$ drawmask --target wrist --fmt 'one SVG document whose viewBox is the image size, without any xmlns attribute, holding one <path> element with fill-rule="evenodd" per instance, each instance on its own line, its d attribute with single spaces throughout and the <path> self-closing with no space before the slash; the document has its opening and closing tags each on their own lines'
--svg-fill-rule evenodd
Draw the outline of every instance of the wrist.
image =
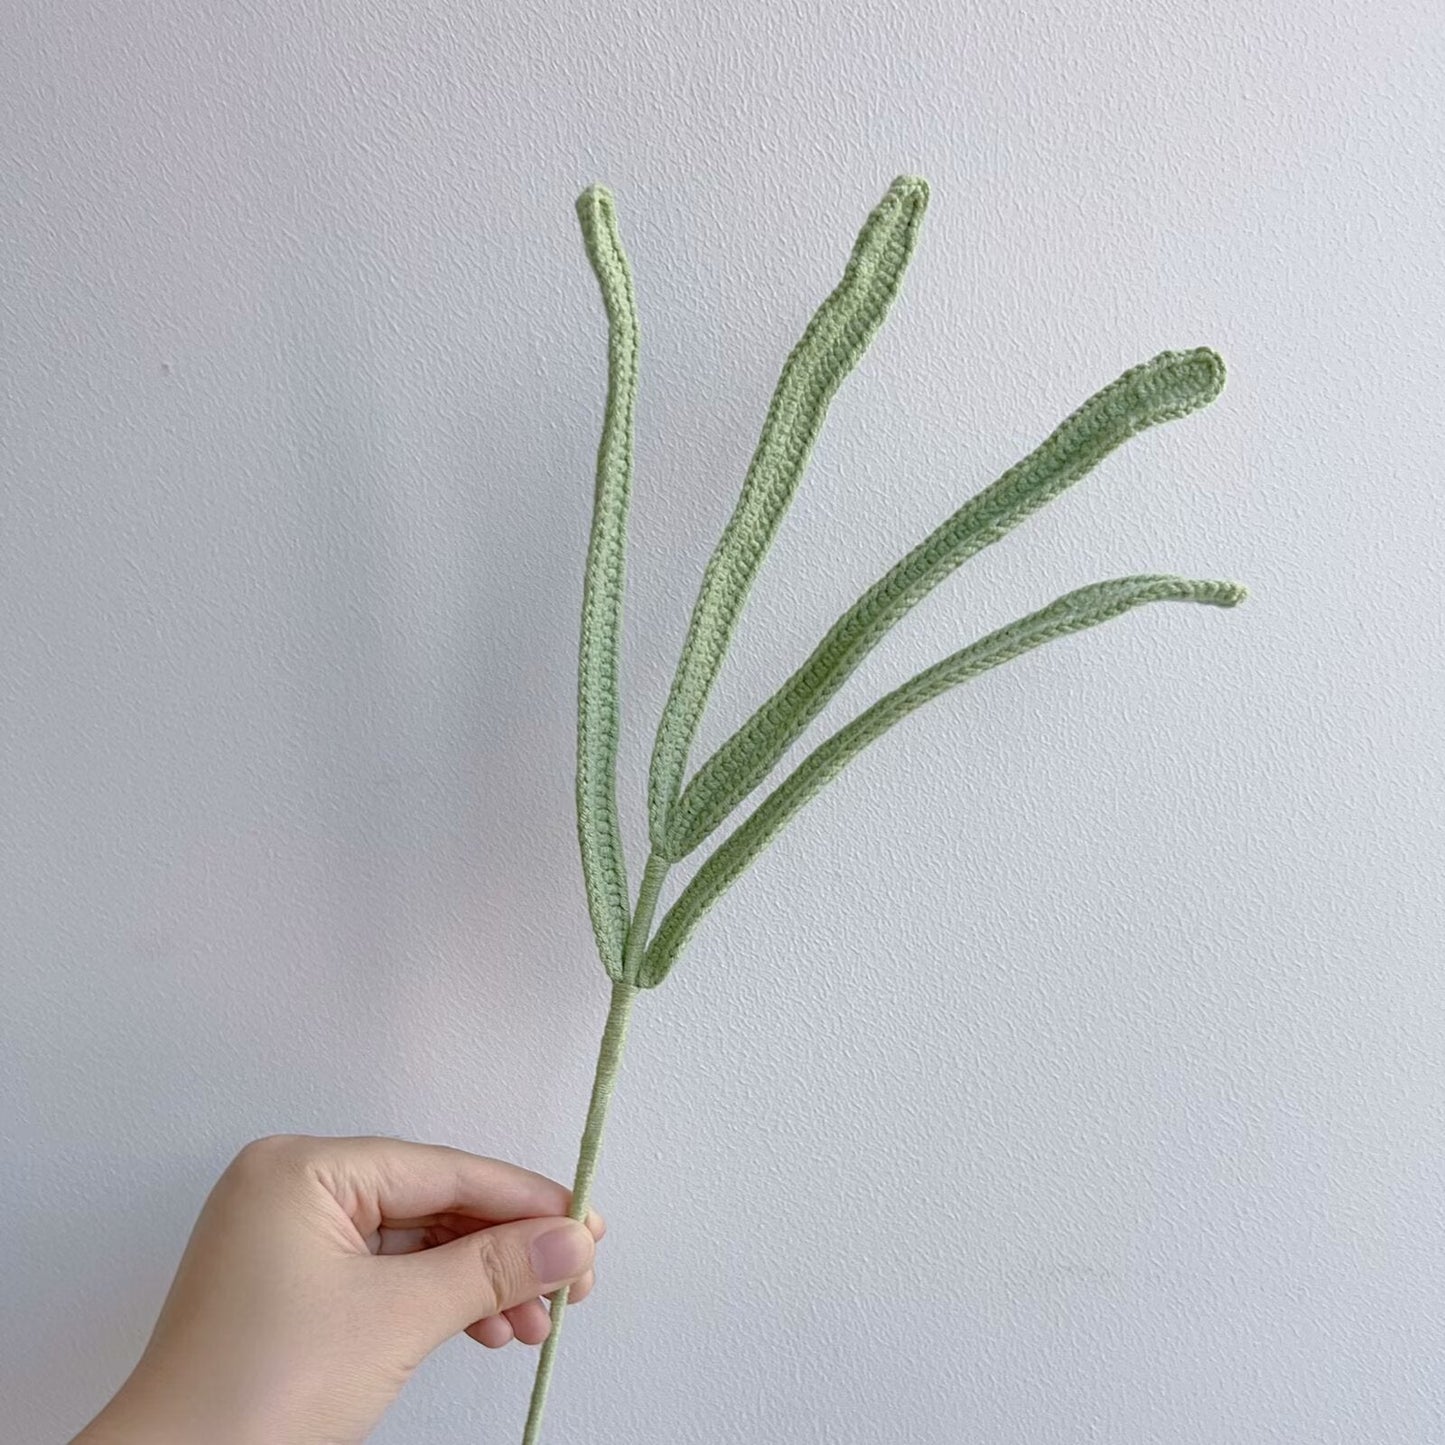
<svg viewBox="0 0 1445 1445">
<path fill-rule="evenodd" d="M 262 1445 L 263 1437 L 247 1420 L 218 1418 L 219 1412 L 188 1396 L 182 1388 L 167 1389 L 163 1382 L 148 1382 L 133 1375 L 88 1426 L 72 1441 L 70 1445 L 200 1445 Z"/>
</svg>

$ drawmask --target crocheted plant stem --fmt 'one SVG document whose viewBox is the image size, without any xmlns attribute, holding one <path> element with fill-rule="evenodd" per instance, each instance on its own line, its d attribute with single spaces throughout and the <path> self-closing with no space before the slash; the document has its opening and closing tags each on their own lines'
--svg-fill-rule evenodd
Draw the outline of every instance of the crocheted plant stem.
<svg viewBox="0 0 1445 1445">
<path fill-rule="evenodd" d="M 581 1221 L 587 1216 L 608 1112 L 623 1057 L 633 1006 L 640 991 L 636 984 L 619 978 L 612 983 L 611 1000 L 599 1049 L 592 1089 L 573 1182 L 569 1217 Z M 542 1347 L 532 1391 L 523 1445 L 535 1445 L 539 1436 L 569 1293 L 566 1286 L 550 1295 L 550 1332 Z M 624 963 L 635 977 L 642 965 L 646 942 L 668 864 L 650 857 L 642 880 L 637 907 L 629 928 Z"/>
<path fill-rule="evenodd" d="M 653 931 L 661 890 L 673 864 L 701 845 L 769 774 L 893 626 L 968 558 L 998 540 L 1147 428 L 1183 417 L 1213 401 L 1225 382 L 1223 362 L 1209 349 L 1164 352 L 1129 370 L 1077 408 L 1037 448 L 943 522 L 844 612 L 800 668 L 688 779 L 689 754 L 750 588 L 796 489 L 832 398 L 883 322 L 913 251 L 930 192 L 921 178 L 901 175 L 867 217 L 838 285 L 820 306 L 785 363 L 736 507 L 707 565 L 652 751 L 648 783 L 649 859 L 630 908 L 614 778 L 620 725 L 619 656 L 638 355 L 636 299 L 610 193 L 594 185 L 577 202 L 587 253 L 598 280 L 608 320 L 608 381 L 584 584 L 578 691 L 577 824 L 589 915 L 612 992 L 573 1184 L 571 1215 L 585 1219 L 632 1010 L 640 993 L 666 978 L 707 911 L 793 817 L 858 754 L 929 701 L 999 665 L 1149 603 L 1173 600 L 1231 608 L 1246 595 L 1238 584 L 1151 573 L 1090 583 L 956 651 L 880 698 L 811 751 L 706 858 Z M 540 1355 L 523 1445 L 537 1445 L 568 1296 L 565 1288 L 551 1298 L 551 1331 Z"/>
<path fill-rule="evenodd" d="M 621 1061 L 634 1002 L 639 989 L 618 980 L 612 984 L 612 996 L 598 1056 L 593 1086 L 573 1184 L 570 1217 L 581 1221 L 586 1217 L 609 1107 Z M 550 1332 L 542 1347 L 533 1386 L 524 1436 L 524 1445 L 534 1445 L 538 1440 L 570 1290 L 565 1286 L 550 1296 Z"/>
</svg>

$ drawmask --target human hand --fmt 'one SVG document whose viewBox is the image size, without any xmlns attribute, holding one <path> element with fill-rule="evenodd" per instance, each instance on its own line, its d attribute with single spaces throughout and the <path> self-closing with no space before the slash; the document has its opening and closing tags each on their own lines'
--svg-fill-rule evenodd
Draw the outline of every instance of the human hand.
<svg viewBox="0 0 1445 1445">
<path fill-rule="evenodd" d="M 600 1215 L 589 1213 L 585 1225 L 566 1219 L 571 1195 L 562 1185 L 507 1163 L 447 1148 L 375 1138 L 274 1136 L 248 1144 L 220 1177 L 200 1215 L 149 1343 L 134 1372 L 104 1411 L 71 1445 L 347 1445 L 364 1439 L 427 1353 L 459 1331 L 493 1349 L 514 1340 L 539 1345 L 549 1333 L 548 1313 L 539 1296 L 569 1283 L 571 1303 L 591 1290 L 594 1246 L 605 1230 Z"/>
</svg>

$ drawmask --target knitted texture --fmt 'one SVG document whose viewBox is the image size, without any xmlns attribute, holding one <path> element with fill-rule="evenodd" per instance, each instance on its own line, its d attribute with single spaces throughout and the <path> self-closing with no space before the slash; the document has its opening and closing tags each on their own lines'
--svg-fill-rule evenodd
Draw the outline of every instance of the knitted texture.
<svg viewBox="0 0 1445 1445">
<path fill-rule="evenodd" d="M 636 987 L 614 981 L 611 1006 L 601 1042 L 587 1118 L 581 1142 L 569 1213 L 574 1220 L 585 1220 L 589 1207 L 591 1188 L 600 1152 L 606 1118 L 628 1031 Z M 550 1331 L 543 1345 L 534 1381 L 523 1445 L 534 1445 L 539 1436 L 570 1288 L 565 1286 L 550 1297 Z"/>
<path fill-rule="evenodd" d="M 675 809 L 666 840 L 668 857 L 678 858 L 694 850 L 759 783 L 893 625 L 965 560 L 1004 536 L 1021 521 L 1068 488 L 1136 433 L 1200 408 L 1220 393 L 1224 379 L 1223 362 L 1211 351 L 1202 349 L 1184 353 L 1166 352 L 1130 370 L 1079 407 L 1038 448 L 956 512 L 866 592 L 835 624 L 799 670 L 698 770 Z"/>
<path fill-rule="evenodd" d="M 1246 595 L 1237 584 L 1149 573 L 1086 585 L 958 650 L 881 698 L 811 752 L 704 861 L 652 932 L 669 870 L 729 819 L 892 627 L 956 568 L 1081 478 L 1137 432 L 1196 410 L 1214 399 L 1224 383 L 1224 364 L 1209 349 L 1164 353 L 1128 371 L 1073 412 L 1037 449 L 954 513 L 863 594 L 835 623 L 804 664 L 686 781 L 690 753 L 708 699 L 758 569 L 798 485 L 832 397 L 875 335 L 898 291 L 929 199 L 925 181 L 904 175 L 896 180 L 863 225 L 841 279 L 786 359 L 736 507 L 705 569 L 685 643 L 654 741 L 648 787 L 649 854 L 635 903 L 630 908 L 614 784 L 619 728 L 618 660 L 638 366 L 638 334 L 632 281 L 609 192 L 593 186 L 577 202 L 585 246 L 599 283 L 609 326 L 608 380 L 584 587 L 578 694 L 577 823 L 589 911 L 602 964 L 614 982 L 573 1188 L 571 1215 L 585 1217 L 634 1000 L 666 978 L 706 913 L 794 815 L 872 742 L 939 694 L 1042 645 L 1152 602 L 1172 599 L 1230 607 Z M 567 1302 L 565 1289 L 551 1298 L 552 1329 L 539 1361 L 523 1442 L 537 1443 Z"/>
<path fill-rule="evenodd" d="M 621 1060 L 633 1005 L 638 992 L 634 981 L 643 966 L 647 938 L 667 868 L 660 859 L 652 858 L 645 869 L 624 955 L 623 968 L 629 978 L 613 982 L 611 1005 L 598 1055 L 592 1092 L 571 1193 L 570 1217 L 582 1221 L 587 1215 L 607 1114 Z M 569 1293 L 565 1286 L 550 1297 L 550 1332 L 542 1348 L 532 1392 L 523 1445 L 534 1445 L 539 1436 Z"/>
<path fill-rule="evenodd" d="M 618 679 L 627 518 L 631 486 L 634 412 L 637 378 L 638 332 L 632 276 L 618 233 L 613 198 L 603 187 L 592 187 L 579 198 L 577 207 L 587 253 L 597 277 L 609 323 L 608 389 L 597 462 L 593 523 L 585 572 L 579 666 L 576 795 L 578 833 L 589 909 L 603 964 L 614 979 L 620 978 L 629 920 L 629 902 L 616 798 L 615 763 L 620 723 Z"/>
<path fill-rule="evenodd" d="M 1055 639 L 1102 623 L 1146 602 L 1170 599 L 1232 607 L 1246 595 L 1243 588 L 1229 582 L 1197 581 L 1165 575 L 1146 575 L 1106 581 L 1081 588 L 938 662 L 882 698 L 813 751 L 701 867 L 664 918 L 648 950 L 638 982 L 652 988 L 665 977 L 706 911 L 768 844 L 778 831 L 862 750 L 905 717 L 944 692 L 988 670 Z"/>
<path fill-rule="evenodd" d="M 649 787 L 649 816 L 653 849 L 669 858 L 670 812 L 682 785 L 691 745 L 742 605 L 794 493 L 835 391 L 860 358 L 885 317 L 913 251 L 929 194 L 926 183 L 915 177 L 899 177 L 869 217 L 856 242 L 839 285 L 817 311 L 784 366 L 739 501 L 707 565 L 672 688 L 665 705 L 654 748 Z"/>
</svg>

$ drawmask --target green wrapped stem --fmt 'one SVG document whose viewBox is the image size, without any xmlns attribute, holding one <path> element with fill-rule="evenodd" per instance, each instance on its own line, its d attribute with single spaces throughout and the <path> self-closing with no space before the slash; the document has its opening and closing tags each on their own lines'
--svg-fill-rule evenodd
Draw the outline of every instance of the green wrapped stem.
<svg viewBox="0 0 1445 1445">
<path fill-rule="evenodd" d="M 573 1185 L 570 1217 L 582 1222 L 587 1216 L 609 1108 L 623 1056 L 632 1011 L 639 989 L 635 984 L 620 979 L 613 982 L 610 1006 L 601 1041 Z M 531 1395 L 523 1445 L 537 1445 L 570 1289 L 565 1287 L 550 1296 L 550 1333 L 543 1345 Z M 628 935 L 623 967 L 634 977 L 640 969 L 649 930 L 669 865 L 655 857 L 648 860 Z"/>
<path fill-rule="evenodd" d="M 953 653 L 887 694 L 812 751 L 704 861 L 649 937 L 669 867 L 699 847 L 738 810 L 894 625 L 961 564 L 1070 487 L 1138 432 L 1197 410 L 1218 396 L 1226 376 L 1221 358 L 1207 348 L 1165 352 L 1129 370 L 1078 408 L 1036 449 L 954 513 L 888 571 L 841 616 L 801 667 L 687 780 L 691 749 L 749 591 L 800 481 L 834 395 L 877 333 L 901 286 L 930 197 L 926 181 L 900 175 L 864 223 L 838 285 L 819 307 L 784 366 L 736 505 L 707 565 L 653 747 L 646 792 L 651 856 L 631 907 L 615 788 L 621 718 L 619 668 L 639 349 L 635 294 L 610 192 L 594 185 L 579 198 L 577 211 L 608 321 L 608 382 L 585 573 L 578 684 L 577 823 L 588 906 L 598 952 L 613 987 L 572 1189 L 571 1217 L 585 1221 L 609 1108 L 637 995 L 663 981 L 706 912 L 788 822 L 857 755 L 908 715 L 955 686 L 1036 648 L 1149 603 L 1168 599 L 1231 607 L 1245 595 L 1237 584 L 1149 573 L 1085 586 Z M 523 1445 L 537 1445 L 569 1291 L 551 1297 L 551 1330 L 540 1355 Z"/>
<path fill-rule="evenodd" d="M 608 1111 L 623 1053 L 633 1005 L 639 989 L 617 980 L 612 986 L 612 1000 L 603 1034 L 573 1187 L 570 1218 L 585 1220 L 590 1204 L 590 1193 L 597 1166 Z M 550 1332 L 543 1345 L 534 1382 L 524 1436 L 524 1445 L 534 1445 L 538 1441 L 558 1342 L 568 1301 L 569 1287 L 564 1287 L 550 1296 Z"/>
</svg>

